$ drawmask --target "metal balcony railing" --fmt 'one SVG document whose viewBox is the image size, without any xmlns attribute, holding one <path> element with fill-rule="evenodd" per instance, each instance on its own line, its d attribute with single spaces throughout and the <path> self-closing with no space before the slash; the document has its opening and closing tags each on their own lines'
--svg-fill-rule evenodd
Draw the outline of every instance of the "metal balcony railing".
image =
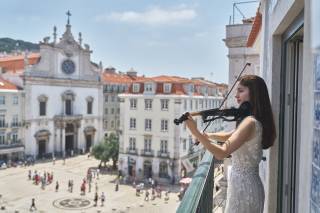
<svg viewBox="0 0 320 213">
<path fill-rule="evenodd" d="M 126 151 L 127 154 L 138 155 L 138 150 L 137 149 L 133 149 L 127 148 Z"/>
<path fill-rule="evenodd" d="M 147 156 L 152 157 L 154 156 L 154 150 L 146 149 L 142 149 L 140 154 L 143 156 Z"/>
<path fill-rule="evenodd" d="M 214 171 L 214 162 L 212 154 L 209 152 L 207 150 L 201 161 L 195 173 L 192 178 L 192 181 L 187 190 L 177 210 L 177 213 L 213 213 L 213 192 L 214 184 L 213 179 Z"/>
<path fill-rule="evenodd" d="M 165 152 L 160 150 L 160 152 L 159 150 L 157 156 L 160 158 L 169 158 L 170 157 L 170 153 L 169 152 Z"/>
</svg>

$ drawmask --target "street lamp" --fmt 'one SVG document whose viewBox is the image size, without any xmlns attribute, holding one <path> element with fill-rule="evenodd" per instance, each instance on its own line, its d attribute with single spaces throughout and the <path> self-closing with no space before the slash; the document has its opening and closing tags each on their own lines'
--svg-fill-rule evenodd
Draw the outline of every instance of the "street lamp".
<svg viewBox="0 0 320 213">
<path fill-rule="evenodd" d="M 172 183 L 171 181 L 172 185 L 174 185 L 175 181 L 174 172 L 174 165 L 175 167 L 174 160 L 176 159 L 170 159 L 170 163 L 169 164 L 171 168 L 172 172 Z"/>
</svg>

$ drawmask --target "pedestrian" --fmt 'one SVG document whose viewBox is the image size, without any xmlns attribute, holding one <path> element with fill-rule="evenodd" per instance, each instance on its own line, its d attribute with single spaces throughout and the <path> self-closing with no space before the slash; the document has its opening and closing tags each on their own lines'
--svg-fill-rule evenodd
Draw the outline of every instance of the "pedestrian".
<svg viewBox="0 0 320 213">
<path fill-rule="evenodd" d="M 70 180 L 70 191 L 72 194 L 73 190 L 73 184 L 74 186 L 73 180 Z"/>
<path fill-rule="evenodd" d="M 91 192 L 91 182 L 89 180 L 88 185 L 88 192 Z"/>
<path fill-rule="evenodd" d="M 59 188 L 59 184 L 57 180 L 56 182 L 55 191 L 58 192 Z"/>
<path fill-rule="evenodd" d="M 118 191 L 119 189 L 119 184 L 117 182 L 115 186 L 115 191 Z"/>
<path fill-rule="evenodd" d="M 35 198 L 32 198 L 30 209 L 30 211 L 37 210 L 35 203 Z"/>
<path fill-rule="evenodd" d="M 96 192 L 94 196 L 94 204 L 95 202 L 94 206 L 97 206 L 98 198 L 98 193 Z"/>
<path fill-rule="evenodd" d="M 146 190 L 145 195 L 145 201 L 149 201 L 149 192 L 150 191 Z"/>
<path fill-rule="evenodd" d="M 31 173 L 32 173 L 30 169 L 28 172 L 28 179 L 31 180 Z"/>
<path fill-rule="evenodd" d="M 101 198 L 101 206 L 104 206 L 105 196 L 103 191 L 100 198 Z"/>
<path fill-rule="evenodd" d="M 99 181 L 99 176 L 100 170 L 98 167 L 97 172 L 97 178 Z"/>
<path fill-rule="evenodd" d="M 153 187 L 152 190 L 151 200 L 155 200 L 155 189 Z"/>
<path fill-rule="evenodd" d="M 95 192 L 98 192 L 98 183 L 96 181 L 95 186 Z"/>
</svg>

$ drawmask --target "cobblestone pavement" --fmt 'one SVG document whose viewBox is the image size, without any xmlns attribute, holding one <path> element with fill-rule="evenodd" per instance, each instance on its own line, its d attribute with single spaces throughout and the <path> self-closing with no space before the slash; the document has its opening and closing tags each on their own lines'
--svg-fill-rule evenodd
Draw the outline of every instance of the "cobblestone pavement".
<svg viewBox="0 0 320 213">
<path fill-rule="evenodd" d="M 164 187 L 171 190 L 168 201 L 164 201 L 164 193 L 162 193 L 162 198 L 157 198 L 152 201 L 144 201 L 144 193 L 139 198 L 135 194 L 135 189 L 130 185 L 119 184 L 119 191 L 115 192 L 115 185 L 114 181 L 117 175 L 108 173 L 99 175 L 99 180 L 94 178 L 91 191 L 92 192 L 88 193 L 88 185 L 86 195 L 80 195 L 80 186 L 88 168 L 97 166 L 99 161 L 82 155 L 72 158 L 67 159 L 64 166 L 62 160 L 57 160 L 54 166 L 52 162 L 38 162 L 33 166 L 12 168 L 0 170 L 0 194 L 2 195 L 0 199 L 0 207 L 5 205 L 5 210 L 0 209 L 0 213 L 5 212 L 11 213 L 18 212 L 30 212 L 31 201 L 34 197 L 37 209 L 32 212 L 47 212 L 51 213 L 70 212 L 79 212 L 83 213 L 100 212 L 115 212 L 146 213 L 150 212 L 154 213 L 167 212 L 165 213 L 175 212 L 179 204 L 179 201 L 177 196 L 178 186 L 172 187 L 173 186 Z M 53 172 L 54 177 L 53 182 L 45 187 L 45 189 L 41 189 L 41 184 L 35 185 L 32 181 L 28 180 L 28 170 L 36 170 L 41 173 L 45 172 Z M 100 199 L 96 208 L 93 201 L 96 181 L 98 185 L 98 191 L 99 197 L 103 191 L 106 198 L 103 208 L 100 205 Z M 68 180 L 73 178 L 74 184 L 74 188 L 72 193 L 68 191 Z M 55 182 L 59 180 L 59 190 L 55 193 Z"/>
</svg>

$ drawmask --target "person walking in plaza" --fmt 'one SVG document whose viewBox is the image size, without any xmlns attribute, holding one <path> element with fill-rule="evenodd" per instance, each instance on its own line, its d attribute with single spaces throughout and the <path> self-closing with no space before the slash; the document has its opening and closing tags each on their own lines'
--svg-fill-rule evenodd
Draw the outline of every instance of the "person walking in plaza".
<svg viewBox="0 0 320 213">
<path fill-rule="evenodd" d="M 91 185 L 92 187 L 90 180 L 88 183 L 88 191 L 90 194 L 91 190 Z"/>
<path fill-rule="evenodd" d="M 30 169 L 28 172 L 28 179 L 31 180 L 32 173 Z"/>
<path fill-rule="evenodd" d="M 267 149 L 273 145 L 276 137 L 276 130 L 272 110 L 267 87 L 264 81 L 261 77 L 254 75 L 246 75 L 241 77 L 237 84 L 237 88 L 235 97 L 239 105 L 248 102 L 251 109 L 251 115 L 243 118 L 237 121 L 235 130 L 229 133 L 224 132 L 203 134 L 198 130 L 197 125 L 190 115 L 186 121 L 186 125 L 195 138 L 209 151 L 218 159 L 223 159 L 232 154 L 232 167 L 228 182 L 226 205 L 225 213 L 262 213 L 264 208 L 264 201 L 265 197 L 263 185 L 259 175 L 259 164 L 262 158 L 262 150 Z M 213 140 L 224 142 L 221 146 L 211 142 L 211 138 Z"/>
<path fill-rule="evenodd" d="M 96 207 L 97 206 L 98 198 L 98 194 L 99 193 L 95 192 L 94 199 L 94 206 Z"/>
<path fill-rule="evenodd" d="M 103 191 L 100 197 L 101 201 L 101 206 L 104 206 L 105 196 Z"/>
<path fill-rule="evenodd" d="M 35 203 L 35 198 L 32 198 L 31 203 L 30 210 L 29 208 L 30 211 L 37 210 Z"/>
<path fill-rule="evenodd" d="M 98 184 L 99 183 L 95 182 L 95 192 L 98 192 Z"/>
<path fill-rule="evenodd" d="M 145 195 L 145 201 L 149 201 L 149 192 L 150 191 L 146 190 Z"/>
<path fill-rule="evenodd" d="M 55 191 L 58 192 L 59 188 L 59 184 L 57 180 L 56 182 Z"/>
</svg>

